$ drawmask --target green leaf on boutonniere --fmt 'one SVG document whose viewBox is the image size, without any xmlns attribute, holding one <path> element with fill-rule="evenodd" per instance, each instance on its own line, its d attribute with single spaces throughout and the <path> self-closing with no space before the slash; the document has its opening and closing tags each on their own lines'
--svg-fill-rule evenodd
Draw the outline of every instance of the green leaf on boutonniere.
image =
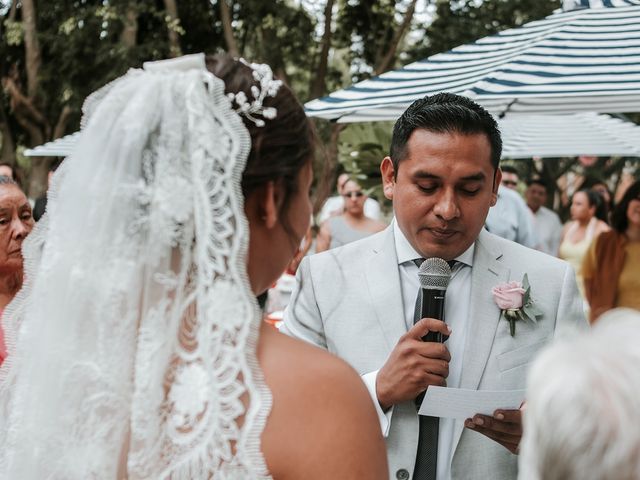
<svg viewBox="0 0 640 480">
<path fill-rule="evenodd" d="M 533 317 L 533 318 L 537 320 L 537 317 L 541 317 L 544 313 L 539 309 L 538 309 L 532 301 L 527 307 L 527 308 L 531 313 Z"/>
<path fill-rule="evenodd" d="M 528 276 L 525 272 L 522 282 L 522 287 L 525 291 L 523 298 L 523 305 L 527 305 L 530 301 L 530 285 L 528 280 Z"/>
</svg>

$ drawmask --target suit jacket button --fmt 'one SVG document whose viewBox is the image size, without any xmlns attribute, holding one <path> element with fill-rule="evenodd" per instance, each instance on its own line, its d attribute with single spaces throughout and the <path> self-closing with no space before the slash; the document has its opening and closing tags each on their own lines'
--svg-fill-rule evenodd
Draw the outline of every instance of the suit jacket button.
<svg viewBox="0 0 640 480">
<path fill-rule="evenodd" d="M 409 472 L 405 469 L 399 469 L 396 473 L 396 479 L 399 480 L 408 480 L 409 478 Z"/>
</svg>

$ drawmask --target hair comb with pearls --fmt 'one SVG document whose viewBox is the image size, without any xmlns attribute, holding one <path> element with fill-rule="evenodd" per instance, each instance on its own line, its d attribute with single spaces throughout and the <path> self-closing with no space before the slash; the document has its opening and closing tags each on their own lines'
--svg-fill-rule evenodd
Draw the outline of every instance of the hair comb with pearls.
<svg viewBox="0 0 640 480">
<path fill-rule="evenodd" d="M 257 118 L 256 115 L 261 116 L 265 119 L 275 119 L 278 111 L 273 107 L 266 107 L 262 105 L 266 97 L 275 97 L 282 84 L 281 80 L 274 79 L 272 70 L 268 65 L 263 64 L 250 63 L 240 57 L 239 61 L 251 68 L 253 71 L 253 77 L 260 85 L 251 85 L 251 93 L 253 99 L 249 99 L 246 94 L 242 91 L 235 93 L 228 93 L 227 97 L 237 105 L 236 112 L 254 122 L 256 126 L 261 127 L 265 126 L 265 122 L 262 118 Z"/>
</svg>

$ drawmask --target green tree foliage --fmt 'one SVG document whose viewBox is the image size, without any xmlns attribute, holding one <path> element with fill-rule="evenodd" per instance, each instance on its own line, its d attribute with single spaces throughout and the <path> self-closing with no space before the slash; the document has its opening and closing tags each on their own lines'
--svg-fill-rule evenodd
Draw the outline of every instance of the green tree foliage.
<svg viewBox="0 0 640 480">
<path fill-rule="evenodd" d="M 284 0 L 269 1 L 255 0 L 236 0 L 234 4 L 233 14 L 235 35 L 241 55 L 253 60 L 269 64 L 275 72 L 296 90 L 305 99 L 316 41 L 314 37 L 315 19 L 311 18 L 307 11 Z"/>
<path fill-rule="evenodd" d="M 336 30 L 336 46 L 347 50 L 352 72 L 352 81 L 358 81 L 383 72 L 395 66 L 394 59 L 387 65 L 385 61 L 385 55 L 391 49 L 395 49 L 402 42 L 403 38 L 396 35 L 403 23 L 404 17 L 408 10 L 410 15 L 409 24 L 413 15 L 412 4 L 414 8 L 416 2 L 408 0 L 348 0 L 341 2 Z"/>
<path fill-rule="evenodd" d="M 360 123 L 350 124 L 342 131 L 338 145 L 338 161 L 342 169 L 347 172 L 366 189 L 370 195 L 382 202 L 384 198 L 381 186 L 380 162 L 389 152 L 393 122 L 378 122 L 374 123 Z"/>
<path fill-rule="evenodd" d="M 408 52 L 409 58 L 416 60 L 450 50 L 454 47 L 472 42 L 486 36 L 491 35 L 506 29 L 520 26 L 528 22 L 544 18 L 561 6 L 561 2 L 557 0 L 485 0 L 481 2 L 474 0 L 461 0 L 451 1 L 437 0 L 434 21 L 424 30 L 424 39 Z"/>
<path fill-rule="evenodd" d="M 3 90 L 0 100 L 0 160 L 12 163 L 22 159 L 20 151 L 76 130 L 79 124 L 82 103 L 88 94 L 144 61 L 165 58 L 179 53 L 215 52 L 232 47 L 247 60 L 269 63 L 281 78 L 285 79 L 303 101 L 401 65 L 406 63 L 548 15 L 561 4 L 559 0 L 422 0 L 178 0 L 0 0 L 0 74 Z M 318 120 L 317 125 L 330 159 L 337 159 L 339 163 L 333 165 L 333 175 L 343 169 L 370 179 L 364 182 L 368 187 L 378 181 L 378 162 L 387 153 L 391 124 L 344 126 Z M 24 163 L 25 173 L 30 179 L 29 194 L 36 195 L 45 188 L 47 161 L 35 160 L 32 164 Z M 414 12 L 417 6 L 433 9 L 434 21 L 426 26 L 416 21 L 414 13 L 424 20 L 426 11 Z M 24 20 L 24 12 L 30 8 L 35 10 L 35 25 Z"/>
<path fill-rule="evenodd" d="M 33 94 L 26 89 L 32 81 L 28 74 L 23 15 L 24 5 L 17 0 L 0 0 L 0 75 L 4 89 L 0 105 L 0 122 L 3 148 L 2 160 L 13 164 L 19 158 L 15 150 L 21 146 L 32 147 L 76 130 L 79 125 L 82 103 L 88 94 L 144 61 L 166 58 L 173 54 L 170 44 L 170 31 L 177 37 L 181 53 L 205 52 L 214 53 L 226 48 L 218 0 L 183 0 L 176 2 L 178 18 L 171 18 L 166 0 L 61 0 L 53 2 L 34 2 L 40 64 L 36 65 L 37 91 Z M 242 47 L 240 54 L 251 60 L 269 63 L 284 78 L 304 91 L 309 81 L 315 22 L 304 9 L 286 0 L 264 2 L 260 0 L 238 0 L 231 2 L 234 33 Z M 28 187 L 30 195 L 37 195 L 44 187 L 48 161 L 35 160 L 35 171 L 29 163 L 23 163 L 27 176 L 36 177 Z"/>
</svg>

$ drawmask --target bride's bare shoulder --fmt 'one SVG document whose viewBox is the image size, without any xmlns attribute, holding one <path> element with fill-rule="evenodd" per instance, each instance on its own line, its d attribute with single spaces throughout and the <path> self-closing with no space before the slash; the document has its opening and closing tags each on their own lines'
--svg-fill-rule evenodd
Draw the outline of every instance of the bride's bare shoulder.
<svg viewBox="0 0 640 480">
<path fill-rule="evenodd" d="M 373 403 L 359 375 L 342 360 L 316 347 L 288 337 L 274 330 L 264 329 L 259 344 L 258 357 L 273 398 L 273 406 L 263 436 L 263 449 L 267 463 L 274 478 L 363 478 L 378 479 L 387 478 L 386 453 Z"/>
<path fill-rule="evenodd" d="M 318 412 L 309 412 L 321 415 L 337 407 L 331 404 L 331 398 L 342 397 L 342 401 L 355 406 L 362 402 L 367 410 L 372 406 L 372 402 L 358 374 L 346 362 L 322 349 L 280 333 L 273 329 L 263 329 L 258 350 L 259 360 L 267 381 L 274 392 L 274 396 L 281 391 L 290 394 L 284 402 L 296 397 L 305 398 L 306 407 L 300 406 L 301 411 L 312 405 L 325 408 Z"/>
</svg>

